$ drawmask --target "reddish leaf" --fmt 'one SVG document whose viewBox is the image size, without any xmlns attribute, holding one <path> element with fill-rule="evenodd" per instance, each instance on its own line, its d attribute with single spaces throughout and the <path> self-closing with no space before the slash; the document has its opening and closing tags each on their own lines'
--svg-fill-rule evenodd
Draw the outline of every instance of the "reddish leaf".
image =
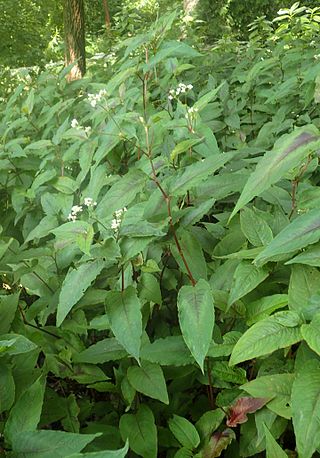
<svg viewBox="0 0 320 458">
<path fill-rule="evenodd" d="M 226 449 L 231 442 L 236 438 L 235 433 L 230 429 L 225 429 L 224 431 L 213 434 L 209 442 L 204 449 L 202 453 L 202 458 L 216 458 L 221 456 L 222 451 Z"/>
<path fill-rule="evenodd" d="M 238 399 L 234 405 L 230 408 L 229 413 L 229 417 L 226 423 L 228 427 L 235 427 L 239 424 L 245 423 L 247 420 L 247 414 L 252 413 L 258 410 L 264 406 L 269 400 L 268 398 L 258 398 L 244 397 Z"/>
</svg>

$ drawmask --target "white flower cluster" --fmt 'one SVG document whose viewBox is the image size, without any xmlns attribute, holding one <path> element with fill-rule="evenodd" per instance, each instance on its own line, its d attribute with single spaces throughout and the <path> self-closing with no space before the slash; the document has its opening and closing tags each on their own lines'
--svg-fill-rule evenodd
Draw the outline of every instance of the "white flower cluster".
<svg viewBox="0 0 320 458">
<path fill-rule="evenodd" d="M 107 92 L 104 88 L 97 93 L 96 94 L 88 93 L 88 100 L 93 108 L 96 107 L 98 101 L 99 103 L 103 97 L 107 95 Z"/>
<path fill-rule="evenodd" d="M 187 110 L 187 113 L 185 115 L 186 118 L 194 117 L 197 112 L 198 112 L 198 108 L 193 107 L 189 107 Z"/>
<path fill-rule="evenodd" d="M 71 209 L 71 211 L 68 216 L 68 220 L 74 222 L 77 220 L 78 213 L 81 213 L 83 210 L 83 205 L 84 205 L 85 206 L 89 208 L 91 207 L 92 208 L 96 206 L 97 204 L 91 197 L 87 197 L 85 198 L 84 199 L 84 203 L 81 205 L 74 205 Z"/>
<path fill-rule="evenodd" d="M 71 122 L 71 127 L 76 129 L 79 130 L 84 130 L 84 132 L 88 135 L 89 135 L 91 131 L 91 127 L 89 126 L 85 127 L 81 126 L 76 118 L 73 118 Z"/>
<path fill-rule="evenodd" d="M 117 235 L 122 221 L 123 215 L 127 210 L 126 206 L 122 209 L 116 210 L 114 213 L 114 218 L 111 223 L 111 229 L 113 229 L 113 230 L 116 236 Z"/>
<path fill-rule="evenodd" d="M 171 89 L 169 92 L 169 94 L 168 99 L 171 100 L 183 93 L 185 93 L 193 89 L 193 85 L 191 84 L 187 84 L 187 85 L 183 83 L 179 83 L 178 87 L 175 89 Z"/>
</svg>

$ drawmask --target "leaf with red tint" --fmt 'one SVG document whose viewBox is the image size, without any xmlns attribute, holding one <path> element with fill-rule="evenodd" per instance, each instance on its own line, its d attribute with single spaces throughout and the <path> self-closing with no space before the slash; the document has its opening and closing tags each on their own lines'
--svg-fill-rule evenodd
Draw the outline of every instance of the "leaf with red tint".
<svg viewBox="0 0 320 458">
<path fill-rule="evenodd" d="M 232 440 L 236 439 L 235 433 L 230 429 L 228 428 L 223 431 L 214 433 L 210 439 L 209 443 L 205 447 L 202 452 L 202 458 L 216 458 L 221 456 L 222 451 L 226 449 L 232 441 Z"/>
<path fill-rule="evenodd" d="M 226 423 L 230 427 L 235 427 L 239 424 L 245 423 L 247 420 L 247 414 L 255 412 L 264 406 L 270 399 L 268 398 L 258 398 L 244 397 L 238 399 L 234 405 L 230 408 L 229 412 L 229 416 Z"/>
</svg>

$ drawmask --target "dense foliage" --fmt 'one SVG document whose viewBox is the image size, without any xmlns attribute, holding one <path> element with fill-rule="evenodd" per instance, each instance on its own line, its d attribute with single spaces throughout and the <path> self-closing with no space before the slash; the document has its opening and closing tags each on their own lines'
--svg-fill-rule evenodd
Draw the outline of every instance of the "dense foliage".
<svg viewBox="0 0 320 458">
<path fill-rule="evenodd" d="M 82 457 L 193 457 L 197 458 L 265 456 L 310 458 L 320 450 L 320 343 L 319 339 L 320 299 L 319 147 L 320 143 L 319 10 L 308 10 L 296 4 L 289 10 L 281 10 L 276 31 L 265 19 L 254 22 L 248 44 L 229 38 L 204 51 L 174 39 L 176 12 L 161 17 L 148 31 L 123 40 L 116 53 L 91 64 L 87 78 L 67 84 L 65 77 L 68 70 L 42 72 L 35 78 L 26 78 L 0 107 L 0 177 L 1 207 L 0 266 L 2 281 L 0 302 L 0 446 L 7 456 L 31 458 Z"/>
</svg>

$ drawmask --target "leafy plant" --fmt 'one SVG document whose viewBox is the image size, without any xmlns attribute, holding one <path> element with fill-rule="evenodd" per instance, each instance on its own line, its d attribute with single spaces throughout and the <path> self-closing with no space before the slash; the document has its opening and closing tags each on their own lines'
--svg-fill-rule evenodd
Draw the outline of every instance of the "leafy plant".
<svg viewBox="0 0 320 458">
<path fill-rule="evenodd" d="M 256 40 L 230 48 L 221 43 L 211 50 L 196 49 L 186 42 L 173 40 L 170 29 L 177 17 L 174 12 L 157 20 L 151 30 L 126 40 L 106 68 L 95 63 L 87 78 L 67 84 L 65 73 L 41 72 L 37 79 L 19 85 L 1 107 L 0 179 L 2 223 L 0 245 L 1 292 L 0 297 L 0 444 L 9 456 L 56 457 L 124 457 L 127 453 L 148 458 L 157 456 L 206 458 L 258 456 L 266 450 L 267 456 L 286 456 L 286 452 L 309 458 L 320 448 L 319 427 L 319 264 L 318 169 L 319 131 L 317 32 L 309 44 L 304 29 L 285 38 L 277 31 L 264 46 Z"/>
</svg>

